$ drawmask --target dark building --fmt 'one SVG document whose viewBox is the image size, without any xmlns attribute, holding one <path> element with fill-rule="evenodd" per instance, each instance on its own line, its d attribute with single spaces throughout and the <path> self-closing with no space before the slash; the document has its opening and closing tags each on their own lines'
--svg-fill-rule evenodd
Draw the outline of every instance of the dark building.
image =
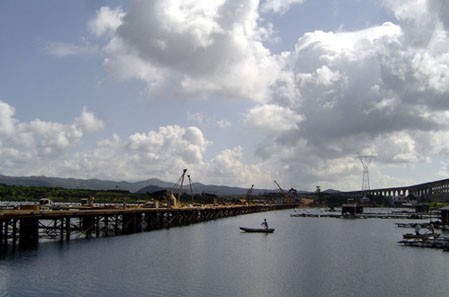
<svg viewBox="0 0 449 297">
<path fill-rule="evenodd" d="M 353 204 L 343 204 L 342 207 L 342 215 L 348 214 L 352 215 L 361 214 L 363 213 L 363 206 L 355 203 Z"/>
</svg>

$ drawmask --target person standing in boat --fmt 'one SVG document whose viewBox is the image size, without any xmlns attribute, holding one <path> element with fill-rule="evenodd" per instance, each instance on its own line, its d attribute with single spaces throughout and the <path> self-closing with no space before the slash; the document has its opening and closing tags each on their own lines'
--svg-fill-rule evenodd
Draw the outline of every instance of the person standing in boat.
<svg viewBox="0 0 449 297">
<path fill-rule="evenodd" d="M 420 229 L 420 225 L 417 223 L 415 226 L 415 235 L 420 235 L 420 231 L 419 233 Z"/>
<path fill-rule="evenodd" d="M 268 224 L 266 219 L 263 219 L 265 220 L 261 223 L 262 227 L 263 225 L 265 229 L 268 229 Z"/>
<path fill-rule="evenodd" d="M 435 228 L 433 224 L 431 223 L 430 223 L 428 228 L 432 235 L 433 234 L 435 233 Z"/>
</svg>

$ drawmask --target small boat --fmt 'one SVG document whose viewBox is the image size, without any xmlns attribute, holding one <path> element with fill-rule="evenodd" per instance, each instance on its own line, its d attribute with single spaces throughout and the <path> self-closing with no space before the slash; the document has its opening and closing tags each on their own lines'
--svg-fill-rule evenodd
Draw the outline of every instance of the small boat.
<svg viewBox="0 0 449 297">
<path fill-rule="evenodd" d="M 263 228 L 254 228 L 240 227 L 241 230 L 245 232 L 254 233 L 273 233 L 275 229 L 273 228 L 267 228 L 269 229 Z"/>
<path fill-rule="evenodd" d="M 427 233 L 416 235 L 418 234 L 409 233 L 405 233 L 407 234 L 403 234 L 403 238 L 406 239 L 420 239 L 425 240 L 431 238 L 438 238 L 440 235 L 440 233 Z"/>
</svg>

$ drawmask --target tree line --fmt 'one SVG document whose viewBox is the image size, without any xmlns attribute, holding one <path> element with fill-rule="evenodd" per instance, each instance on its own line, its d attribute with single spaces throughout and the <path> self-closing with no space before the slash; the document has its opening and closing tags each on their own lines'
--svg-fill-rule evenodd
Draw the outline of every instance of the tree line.
<svg viewBox="0 0 449 297">
<path fill-rule="evenodd" d="M 153 198 L 151 193 L 133 193 L 123 190 L 101 190 L 79 189 L 71 189 L 56 187 L 30 186 L 24 186 L 0 184 L 0 201 L 38 201 L 42 198 L 47 198 L 52 200 L 55 202 L 80 202 L 81 199 L 86 198 L 94 197 L 96 203 L 128 202 L 146 201 Z"/>
</svg>

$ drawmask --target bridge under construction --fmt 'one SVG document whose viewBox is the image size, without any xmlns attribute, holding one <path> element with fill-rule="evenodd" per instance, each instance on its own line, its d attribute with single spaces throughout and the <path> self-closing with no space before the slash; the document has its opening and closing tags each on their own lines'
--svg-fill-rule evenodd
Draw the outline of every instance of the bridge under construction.
<svg viewBox="0 0 449 297">
<path fill-rule="evenodd" d="M 292 208 L 296 206 L 295 204 L 255 204 L 253 205 L 224 205 L 201 207 L 161 208 L 126 207 L 118 208 L 98 207 L 58 210 L 45 210 L 39 209 L 38 205 L 32 209 L 4 210 L 0 211 L 0 249 L 4 251 L 12 248 L 37 246 L 41 240 L 56 240 L 62 242 L 68 242 L 72 239 L 81 238 L 91 238 L 124 235 L 160 229 L 193 224 L 228 217 L 253 213 Z"/>
</svg>

